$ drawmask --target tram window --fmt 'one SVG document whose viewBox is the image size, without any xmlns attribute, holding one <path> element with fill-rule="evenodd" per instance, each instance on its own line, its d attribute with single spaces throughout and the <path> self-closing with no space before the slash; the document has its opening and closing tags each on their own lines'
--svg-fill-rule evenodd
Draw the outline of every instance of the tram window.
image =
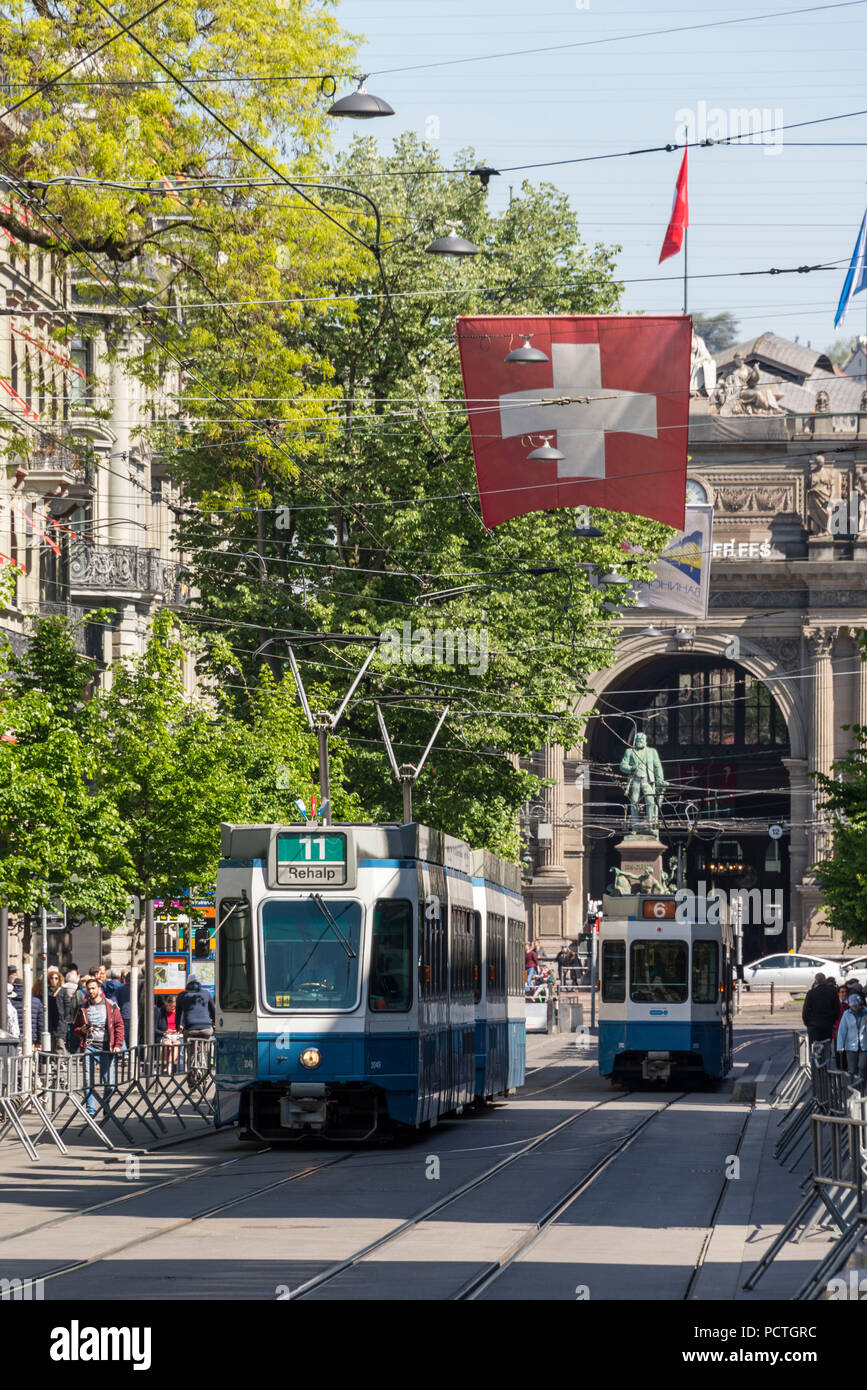
<svg viewBox="0 0 867 1390">
<path fill-rule="evenodd" d="M 719 944 L 714 941 L 695 940 L 693 944 L 692 979 L 692 999 L 695 1004 L 710 1004 L 717 1002 L 719 983 Z"/>
<path fill-rule="evenodd" d="M 247 900 L 224 899 L 220 902 L 216 918 L 217 923 L 219 992 L 220 1008 L 228 1012 L 250 1012 L 254 1005 L 253 980 L 253 948 L 250 906 Z"/>
<path fill-rule="evenodd" d="M 412 929 L 412 907 L 409 902 L 389 899 L 376 902 L 374 916 L 369 993 L 369 1007 L 373 1011 L 405 1012 L 412 1006 L 411 969 Z"/>
<path fill-rule="evenodd" d="M 482 986 L 481 917 L 478 912 L 473 912 L 472 917 L 473 953 L 472 957 L 473 963 L 473 992 L 474 1002 L 479 1003 L 482 996 Z"/>
<path fill-rule="evenodd" d="M 355 1008 L 358 1001 L 358 972 L 361 943 L 362 905 L 351 900 L 328 899 L 328 915 L 323 914 L 312 900 L 277 898 L 264 901 L 262 908 L 262 944 L 264 959 L 264 996 L 268 1007 L 284 1010 L 347 1010 Z"/>
<path fill-rule="evenodd" d="M 636 940 L 632 943 L 630 954 L 630 997 L 633 1003 L 684 1003 L 688 996 L 688 947 L 685 941 Z"/>
<path fill-rule="evenodd" d="M 624 940 L 605 940 L 602 945 L 601 966 L 601 994 L 603 1002 L 625 1002 L 626 968 L 626 944 Z"/>
</svg>

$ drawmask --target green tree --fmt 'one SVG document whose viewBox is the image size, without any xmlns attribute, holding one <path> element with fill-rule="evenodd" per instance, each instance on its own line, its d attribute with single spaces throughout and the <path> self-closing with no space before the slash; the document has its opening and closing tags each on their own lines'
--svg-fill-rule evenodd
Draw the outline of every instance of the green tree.
<svg viewBox="0 0 867 1390">
<path fill-rule="evenodd" d="M 852 726 L 858 744 L 845 756 L 834 763 L 834 777 L 817 774 L 816 782 L 821 801 L 820 814 L 831 819 L 833 827 L 832 854 L 812 867 L 815 877 L 825 896 L 825 914 L 831 926 L 842 933 L 844 940 L 854 943 L 867 943 L 867 727 Z"/>
<path fill-rule="evenodd" d="M 300 338 L 290 343 L 285 329 L 309 316 L 299 301 L 321 297 L 326 279 L 351 272 L 359 246 L 317 209 L 318 193 L 287 188 L 280 178 L 319 180 L 334 124 L 326 115 L 332 85 L 320 76 L 352 70 L 352 43 L 325 8 L 304 0 L 248 8 L 216 0 L 201 8 L 171 0 L 52 87 L 40 87 L 120 29 L 94 0 L 78 0 L 71 8 L 46 0 L 11 0 L 0 17 L 4 104 L 30 97 L 0 128 L 0 161 L 13 189 L 0 206 L 0 225 L 14 237 L 12 256 L 48 251 L 76 272 L 78 300 L 86 306 L 143 306 L 124 320 L 124 327 L 146 331 L 145 349 L 132 360 L 120 333 L 108 345 L 158 393 L 168 371 L 183 363 L 191 396 L 221 395 L 227 436 L 237 421 L 238 457 L 246 456 L 250 491 L 256 486 L 257 396 L 285 397 L 267 416 L 301 422 L 318 408 L 306 402 L 310 348 Z M 351 199 L 331 212 L 339 224 L 358 215 Z M 57 339 L 89 332 L 86 320 L 55 331 Z M 254 300 L 274 307 L 234 311 Z M 327 379 L 328 363 L 317 363 L 318 379 Z M 185 93 L 168 74 L 186 83 Z"/>
<path fill-rule="evenodd" d="M 561 511 L 525 516 L 487 533 L 479 516 L 453 324 L 455 313 L 612 312 L 620 302 L 612 247 L 585 246 L 568 200 L 553 187 L 524 185 L 506 212 L 494 214 L 476 177 L 443 172 L 435 151 L 411 135 L 403 135 L 387 159 L 365 138 L 334 163 L 335 182 L 373 190 L 382 216 L 383 274 L 372 254 L 332 286 L 330 312 L 286 329 L 290 341 L 310 344 L 312 359 L 332 363 L 331 385 L 323 392 L 319 441 L 309 444 L 309 432 L 291 440 L 295 476 L 275 456 L 286 440 L 274 430 L 272 448 L 258 450 L 261 486 L 251 500 L 247 459 L 224 434 L 222 447 L 203 449 L 200 439 L 165 441 L 173 469 L 204 504 L 180 526 L 184 549 L 191 556 L 200 613 L 223 623 L 237 663 L 254 671 L 264 632 L 273 636 L 267 656 L 276 671 L 287 660 L 287 640 L 294 631 L 305 680 L 347 687 L 366 649 L 306 640 L 324 633 L 375 635 L 400 625 L 487 635 L 487 661 L 453 666 L 390 664 L 381 653 L 348 715 L 348 776 L 371 818 L 399 816 L 400 794 L 385 760 L 372 699 L 382 697 L 401 760 L 416 761 L 446 701 L 452 705 L 447 723 L 416 788 L 416 815 L 480 843 L 516 856 L 514 810 L 537 784 L 506 755 L 528 756 L 549 737 L 570 745 L 579 729 L 570 712 L 590 673 L 605 666 L 613 655 L 617 624 L 602 603 L 625 597 L 626 584 L 599 587 L 592 583 L 616 568 L 637 579 L 668 533 L 663 527 L 621 514 L 594 516 L 604 535 L 597 541 L 575 540 L 573 512 Z M 456 217 L 482 254 L 456 265 L 426 254 L 426 245 Z M 648 553 L 625 556 L 621 545 L 627 538 Z M 476 157 L 467 151 L 455 162 L 470 170 Z M 305 450 L 320 449 L 314 469 Z"/>
<path fill-rule="evenodd" d="M 111 688 L 95 698 L 97 741 L 100 757 L 99 786 L 116 809 L 119 841 L 127 868 L 125 874 L 126 891 L 143 903 L 154 897 L 173 899 L 195 886 L 204 887 L 214 882 L 220 847 L 220 823 L 226 821 L 297 820 L 296 795 L 308 805 L 315 785 L 315 746 L 287 683 L 275 684 L 266 668 L 249 696 L 248 717 L 244 723 L 235 718 L 228 698 L 219 709 L 213 697 L 192 698 L 185 687 L 184 662 L 192 640 L 166 609 L 155 615 L 147 647 L 141 655 L 113 666 Z M 341 786 L 342 754 L 338 743 L 334 761 L 335 805 L 344 815 L 356 811 L 356 803 L 344 797 Z"/>
<path fill-rule="evenodd" d="M 0 741 L 0 902 L 12 911 L 25 914 L 25 953 L 30 949 L 29 918 L 41 908 L 62 899 L 71 925 L 90 918 L 110 927 L 122 921 L 127 899 L 125 880 L 127 866 L 120 842 L 120 826 L 115 805 L 98 782 L 99 763 L 94 740 L 93 708 L 86 699 L 96 668 L 76 651 L 73 630 L 65 619 L 38 619 L 25 655 L 16 658 L 5 645 L 1 652 L 3 737 Z"/>
<path fill-rule="evenodd" d="M 849 359 L 857 345 L 857 339 L 853 342 L 852 338 L 836 339 L 830 346 L 825 349 L 825 354 L 833 364 L 842 367 Z"/>
<path fill-rule="evenodd" d="M 716 315 L 704 315 L 696 313 L 691 314 L 695 333 L 703 339 L 709 351 L 713 353 L 724 349 L 737 342 L 738 324 L 736 317 L 730 312 L 724 312 Z"/>
</svg>

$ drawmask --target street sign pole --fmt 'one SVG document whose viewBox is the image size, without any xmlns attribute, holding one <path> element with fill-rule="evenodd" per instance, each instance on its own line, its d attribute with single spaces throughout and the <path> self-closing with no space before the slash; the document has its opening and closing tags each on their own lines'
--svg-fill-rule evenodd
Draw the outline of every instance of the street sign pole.
<svg viewBox="0 0 867 1390">
<path fill-rule="evenodd" d="M 591 963 L 590 978 L 591 1000 L 591 1017 L 590 1024 L 592 1030 L 596 1024 L 596 992 L 598 969 L 598 918 L 593 927 L 591 937 Z"/>
<path fill-rule="evenodd" d="M 47 911 L 44 904 L 41 908 L 42 956 L 42 989 L 43 1011 L 43 1031 L 41 1039 L 41 1045 L 43 1052 L 47 1053 L 51 1052 L 51 1035 L 49 1027 L 48 1010 L 48 994 L 47 979 L 48 957 L 48 936 Z"/>
<path fill-rule="evenodd" d="M 736 1012 L 739 1016 L 741 1012 L 743 948 L 742 916 L 743 904 L 739 894 L 734 902 L 734 929 L 736 948 L 736 964 L 737 970 L 736 993 Z"/>
<path fill-rule="evenodd" d="M 155 937 L 154 910 L 152 898 L 148 898 L 145 907 L 145 973 L 143 1035 L 145 1044 L 154 1044 L 154 971 Z"/>
</svg>

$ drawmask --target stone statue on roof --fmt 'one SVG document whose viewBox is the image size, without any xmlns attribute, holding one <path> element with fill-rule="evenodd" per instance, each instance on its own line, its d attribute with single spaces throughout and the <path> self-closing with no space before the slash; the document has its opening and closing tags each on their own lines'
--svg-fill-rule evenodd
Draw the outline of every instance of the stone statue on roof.
<svg viewBox="0 0 867 1390">
<path fill-rule="evenodd" d="M 835 470 L 824 455 L 819 455 L 811 458 L 809 486 L 806 495 L 807 527 L 809 535 L 828 534 L 830 522 L 830 504 L 832 499 L 835 476 Z"/>
<path fill-rule="evenodd" d="M 784 413 L 784 409 L 779 403 L 783 394 L 782 389 L 770 384 L 760 385 L 760 368 L 754 364 L 748 364 L 742 351 L 734 354 L 734 365 L 718 384 L 711 397 L 721 416 L 734 415 L 760 415 Z"/>
</svg>

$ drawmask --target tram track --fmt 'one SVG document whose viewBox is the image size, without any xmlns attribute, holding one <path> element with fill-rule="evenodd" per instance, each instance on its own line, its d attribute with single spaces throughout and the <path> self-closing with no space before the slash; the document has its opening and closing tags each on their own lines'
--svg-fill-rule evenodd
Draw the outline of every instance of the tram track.
<svg viewBox="0 0 867 1390">
<path fill-rule="evenodd" d="M 144 1187 L 138 1186 L 126 1192 L 79 1209 L 44 1220 L 27 1227 L 0 1235 L 0 1246 L 7 1241 L 29 1235 L 44 1229 L 61 1225 L 78 1218 L 95 1214 L 116 1206 L 212 1173 L 221 1168 L 229 1167 L 272 1151 L 272 1146 L 268 1145 L 259 1149 L 212 1163 L 205 1163 L 187 1172 L 170 1177 Z"/>
<path fill-rule="evenodd" d="M 175 1221 L 170 1224 L 97 1252 L 85 1259 L 73 1261 L 57 1268 L 40 1272 L 38 1278 L 43 1283 L 71 1275 L 111 1257 L 174 1233 L 199 1221 L 220 1215 L 254 1198 L 342 1163 L 356 1155 L 350 1153 L 337 1156 L 238 1195 L 230 1200 L 212 1205 L 203 1210 Z M 92 1213 L 81 1211 L 69 1214 L 63 1221 L 84 1217 Z M 200 1175 L 201 1169 L 182 1176 L 181 1181 Z M 140 1193 L 130 1193 L 130 1197 L 147 1195 L 147 1189 Z M 240 1160 L 257 1156 L 251 1154 L 240 1156 Z M 55 1223 L 48 1222 L 41 1225 L 50 1225 Z M 168 1185 L 159 1184 L 155 1188 Z"/>
<path fill-rule="evenodd" d="M 303 1283 L 284 1296 L 288 1300 L 303 1299 L 357 1265 L 372 1254 L 386 1247 L 439 1214 L 471 1192 L 485 1184 L 569 1127 L 590 1114 L 614 1102 L 621 1102 L 636 1092 L 627 1092 L 622 1094 L 608 1097 L 561 1121 L 523 1145 L 515 1152 L 500 1160 L 485 1172 L 480 1174 L 404 1221 L 392 1230 L 370 1242 L 350 1256 Z M 623 1147 L 648 1123 L 660 1112 L 656 1109 L 623 1137 L 618 1150 Z M 659 1109 L 666 1109 L 682 1096 L 677 1096 Z M 609 1153 L 606 1162 L 616 1155 Z M 603 1165 L 596 1166 L 601 1173 Z"/>
<path fill-rule="evenodd" d="M 158 1192 L 167 1190 L 252 1160 L 268 1153 L 286 1152 L 273 1144 L 265 1144 L 255 1150 L 213 1162 L 200 1164 L 189 1171 L 165 1178 L 145 1186 L 136 1185 L 128 1191 L 99 1201 L 73 1211 L 57 1215 L 18 1229 L 0 1234 L 0 1254 L 4 1243 L 31 1235 L 43 1230 L 54 1229 L 79 1219 L 105 1213 L 126 1203 L 137 1201 Z M 361 1149 L 354 1149 L 280 1180 L 276 1186 L 310 1176 L 338 1162 L 367 1155 Z M 529 1099 L 561 1086 L 581 1075 L 583 1068 L 555 1082 L 528 1092 L 522 1092 L 521 1099 Z M 186 1222 L 217 1214 L 221 1208 L 192 1215 Z M 45 1277 L 58 1277 L 78 1266 L 49 1273 Z M 266 1187 L 250 1193 L 251 1198 L 270 1189 Z M 549 1067 L 540 1067 L 539 1071 L 547 1071 Z M 103 1254 L 116 1253 L 113 1249 Z"/>
<path fill-rule="evenodd" d="M 499 1260 L 491 1262 L 488 1267 L 468 1280 L 452 1297 L 452 1301 L 472 1301 L 499 1278 L 518 1256 L 530 1248 L 544 1233 L 605 1171 L 616 1158 L 631 1146 L 646 1127 L 688 1093 L 684 1092 L 677 1095 L 645 1117 L 625 1135 L 571 1188 L 545 1211 L 535 1224 L 535 1229 L 523 1234 Z"/>
</svg>

